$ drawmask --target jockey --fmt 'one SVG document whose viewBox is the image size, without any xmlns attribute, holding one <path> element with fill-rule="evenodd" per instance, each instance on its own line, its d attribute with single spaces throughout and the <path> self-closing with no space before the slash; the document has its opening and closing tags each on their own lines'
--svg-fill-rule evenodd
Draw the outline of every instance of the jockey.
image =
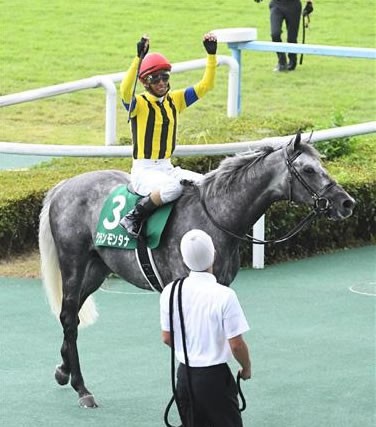
<svg viewBox="0 0 376 427">
<path fill-rule="evenodd" d="M 171 68 L 170 62 L 162 55 L 158 53 L 147 54 L 149 47 L 149 39 L 143 36 L 137 45 L 137 55 L 125 75 L 120 87 L 123 105 L 130 114 L 131 129 L 133 146 L 133 159 L 131 173 L 131 181 L 135 192 L 143 196 L 132 211 L 122 218 L 119 224 L 133 237 L 138 237 L 142 223 L 146 219 L 160 206 L 176 199 L 182 194 L 183 188 L 181 181 L 187 180 L 197 182 L 202 179 L 202 175 L 194 172 L 175 167 L 171 164 L 171 157 L 175 148 L 179 113 L 194 103 L 214 87 L 216 68 L 216 59 L 217 41 L 215 36 L 209 33 L 203 36 L 203 44 L 207 52 L 207 61 L 203 78 L 197 84 L 183 89 L 170 91 L 169 81 Z M 145 92 L 132 98 L 132 91 L 136 81 L 139 66 L 139 79 L 145 88 Z"/>
</svg>

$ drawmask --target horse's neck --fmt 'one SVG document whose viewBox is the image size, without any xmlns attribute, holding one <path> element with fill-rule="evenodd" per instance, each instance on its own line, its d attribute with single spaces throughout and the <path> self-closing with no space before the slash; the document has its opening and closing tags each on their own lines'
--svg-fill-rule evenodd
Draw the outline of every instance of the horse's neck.
<svg viewBox="0 0 376 427">
<path fill-rule="evenodd" d="M 273 202 L 285 198 L 285 180 L 283 176 L 283 162 L 280 155 L 273 153 L 262 160 L 264 166 L 256 169 L 262 172 L 254 174 L 244 185 L 238 185 L 237 188 L 233 188 L 225 193 L 219 191 L 218 196 L 220 198 L 218 206 L 211 203 L 212 213 L 221 212 L 222 221 L 225 226 L 232 231 L 240 233 L 246 232 L 265 212 Z"/>
<path fill-rule="evenodd" d="M 247 189 L 246 193 L 241 191 L 228 198 L 224 204 L 227 208 L 228 215 L 226 215 L 225 222 L 228 228 L 236 232 L 243 233 L 249 229 L 265 212 L 272 203 L 273 201 L 268 191 L 256 192 Z"/>
</svg>

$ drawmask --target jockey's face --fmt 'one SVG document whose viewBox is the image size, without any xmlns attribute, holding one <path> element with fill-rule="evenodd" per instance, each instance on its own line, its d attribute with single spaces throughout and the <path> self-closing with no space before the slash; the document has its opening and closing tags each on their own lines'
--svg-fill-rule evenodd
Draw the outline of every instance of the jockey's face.
<svg viewBox="0 0 376 427">
<path fill-rule="evenodd" d="M 161 70 L 145 77 L 144 81 L 144 85 L 146 89 L 154 95 L 158 97 L 163 97 L 168 91 L 170 87 L 169 84 L 169 79 L 170 75 L 169 71 L 165 70 Z"/>
</svg>

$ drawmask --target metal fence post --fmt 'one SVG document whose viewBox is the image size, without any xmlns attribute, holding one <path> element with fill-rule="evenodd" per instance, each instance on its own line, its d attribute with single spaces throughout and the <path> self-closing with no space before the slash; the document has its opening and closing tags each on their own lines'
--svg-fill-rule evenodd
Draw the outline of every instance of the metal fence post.
<svg viewBox="0 0 376 427">
<path fill-rule="evenodd" d="M 253 268 L 258 269 L 264 269 L 264 256 L 265 246 L 258 244 L 253 244 L 252 249 L 252 264 Z M 258 221 L 254 224 L 253 229 L 253 237 L 260 240 L 264 240 L 265 236 L 265 215 L 262 215 Z"/>
</svg>

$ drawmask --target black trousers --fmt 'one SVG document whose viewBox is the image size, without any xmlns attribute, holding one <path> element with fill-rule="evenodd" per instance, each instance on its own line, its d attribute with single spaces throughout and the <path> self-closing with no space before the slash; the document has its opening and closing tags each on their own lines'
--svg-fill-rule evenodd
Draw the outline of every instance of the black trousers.
<svg viewBox="0 0 376 427">
<path fill-rule="evenodd" d="M 270 11 L 270 17 L 271 37 L 273 42 L 282 42 L 282 26 L 284 21 L 286 22 L 287 34 L 287 43 L 297 43 L 302 5 L 300 0 L 271 0 L 269 5 Z M 286 54 L 281 52 L 277 54 L 280 65 L 286 65 Z M 290 63 L 296 64 L 297 58 L 297 54 L 290 53 L 288 55 Z"/>
<path fill-rule="evenodd" d="M 189 396 L 187 369 L 185 365 L 180 364 L 177 373 L 177 387 L 178 403 L 184 427 L 242 427 L 243 425 L 239 408 L 239 404 L 237 396 L 238 392 L 236 382 L 227 364 L 223 364 L 214 366 L 199 368 L 189 368 L 192 382 L 193 400 L 193 407 L 191 406 Z M 193 424 L 190 416 L 190 409 L 192 409 L 193 417 Z"/>
</svg>

